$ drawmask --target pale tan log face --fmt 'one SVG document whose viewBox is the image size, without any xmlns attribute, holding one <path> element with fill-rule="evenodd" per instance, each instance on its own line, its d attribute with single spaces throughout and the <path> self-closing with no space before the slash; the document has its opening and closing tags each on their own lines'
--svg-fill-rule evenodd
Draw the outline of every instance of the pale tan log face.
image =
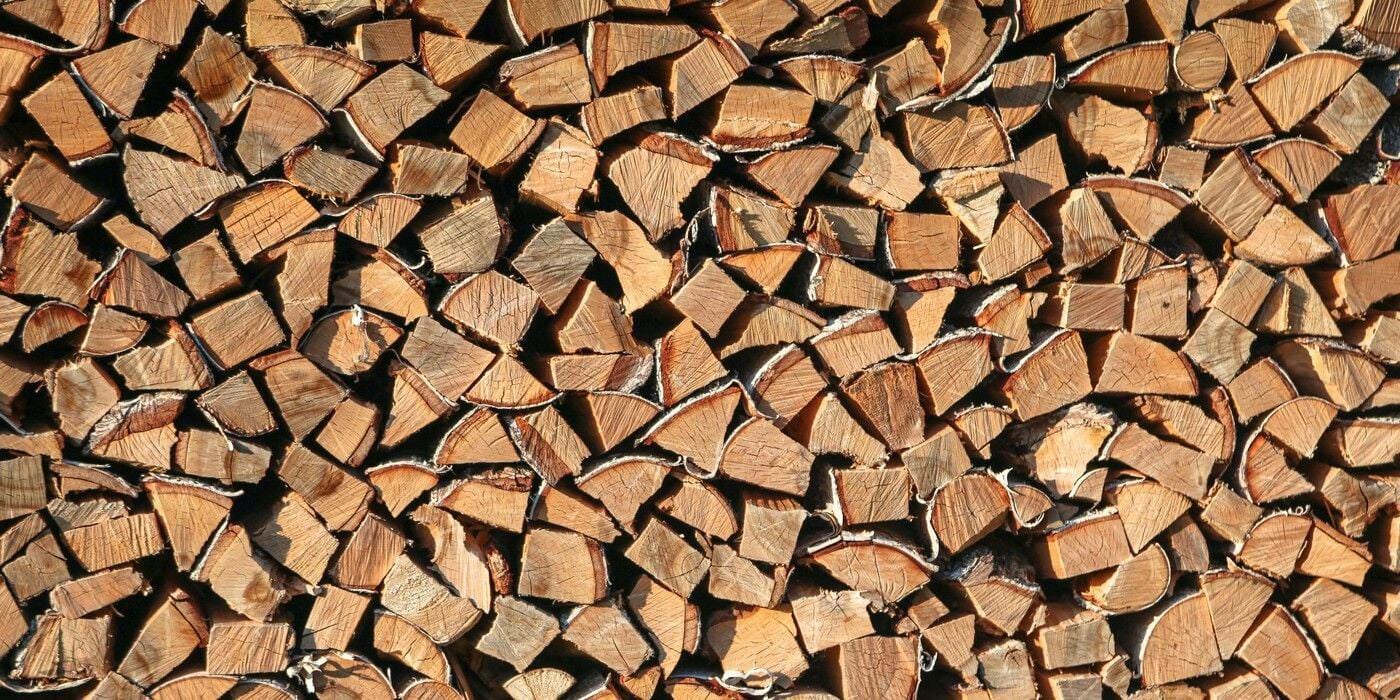
<svg viewBox="0 0 1400 700">
<path fill-rule="evenodd" d="M 1400 697 L 1400 431 L 1400 169 L 1393 56 L 1400 48 L 1398 0 L 3 0 L 0 6 L 0 506 L 0 692 L 126 700 L 734 698 Z"/>
</svg>

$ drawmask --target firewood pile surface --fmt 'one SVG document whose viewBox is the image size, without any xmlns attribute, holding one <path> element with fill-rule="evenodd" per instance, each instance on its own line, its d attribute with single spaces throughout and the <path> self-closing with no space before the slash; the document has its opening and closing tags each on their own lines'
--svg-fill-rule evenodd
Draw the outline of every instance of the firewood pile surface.
<svg viewBox="0 0 1400 700">
<path fill-rule="evenodd" d="M 7 196 L 0 272 L 0 694 L 135 700 L 698 698 L 1400 698 L 1400 376 L 1400 124 L 1391 108 L 1400 78 L 1399 0 L 0 0 L 0 181 Z"/>
</svg>

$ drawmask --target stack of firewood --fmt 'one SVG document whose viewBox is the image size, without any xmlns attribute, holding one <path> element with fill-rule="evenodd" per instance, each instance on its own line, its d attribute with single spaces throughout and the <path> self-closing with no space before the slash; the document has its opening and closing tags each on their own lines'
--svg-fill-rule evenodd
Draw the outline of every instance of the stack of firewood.
<svg viewBox="0 0 1400 700">
<path fill-rule="evenodd" d="M 0 0 L 0 181 L 7 198 L 0 266 L 0 690 L 119 700 L 346 698 L 423 700 L 601 698 L 1349 698 L 1400 697 L 1400 117 L 1399 0 Z"/>
</svg>

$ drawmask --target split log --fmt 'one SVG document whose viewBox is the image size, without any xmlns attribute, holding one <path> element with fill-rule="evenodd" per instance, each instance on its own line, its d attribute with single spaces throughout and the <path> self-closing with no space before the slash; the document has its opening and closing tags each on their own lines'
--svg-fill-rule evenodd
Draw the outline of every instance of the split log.
<svg viewBox="0 0 1400 700">
<path fill-rule="evenodd" d="M 211 673 L 236 674 L 274 673 L 285 669 L 288 664 L 288 653 L 294 641 L 291 626 L 286 623 L 244 622 L 216 623 L 210 627 L 207 666 Z"/>
<path fill-rule="evenodd" d="M 1106 613 L 1115 615 L 1145 610 L 1157 604 L 1166 595 L 1171 583 L 1172 569 L 1171 563 L 1161 545 L 1153 544 L 1117 567 L 1093 573 L 1078 580 L 1076 591 L 1084 600 Z"/>
<path fill-rule="evenodd" d="M 1034 551 L 1037 566 L 1043 574 L 1055 578 L 1069 578 L 1119 565 L 1131 558 L 1131 549 L 1120 514 L 1114 510 L 1106 510 L 1095 513 L 1089 513 L 1054 530 L 1038 541 Z"/>
<path fill-rule="evenodd" d="M 607 568 L 598 543 L 579 534 L 547 528 L 536 528 L 528 531 L 523 551 L 518 586 L 520 594 L 583 604 L 595 603 L 605 595 L 607 583 Z M 572 573 L 566 575 L 558 574 L 559 566 Z"/>
<path fill-rule="evenodd" d="M 326 586 L 313 604 L 308 619 L 307 628 L 300 639 L 300 649 L 333 649 L 342 650 L 350 643 L 360 620 L 368 606 L 370 600 L 365 596 L 336 586 Z"/>
<path fill-rule="evenodd" d="M 1015 632 L 1040 598 L 1040 590 L 1033 580 L 1033 572 L 1029 564 L 1018 556 L 999 554 L 984 546 L 979 546 L 968 551 L 955 560 L 955 566 L 945 574 L 954 590 L 964 599 L 977 614 L 979 626 L 998 634 L 1010 634 Z"/>
<path fill-rule="evenodd" d="M 447 94 L 420 73 L 403 64 L 399 64 L 368 81 L 345 100 L 343 108 L 347 128 L 355 140 L 354 144 L 369 151 L 371 155 L 382 155 L 390 142 L 447 98 Z M 415 96 L 413 100 L 401 103 L 393 102 L 399 91 Z M 382 107 L 390 103 L 397 104 L 397 109 L 391 113 Z"/>
<path fill-rule="evenodd" d="M 84 160 L 111 151 L 112 144 L 82 92 L 77 82 L 67 72 L 61 72 L 50 81 L 32 92 L 23 101 L 25 108 L 39 123 L 55 147 L 69 162 Z"/>
<path fill-rule="evenodd" d="M 1285 697 L 1294 698 L 1308 697 L 1317 691 L 1322 681 L 1323 668 L 1317 652 L 1296 619 L 1281 606 L 1270 604 L 1260 616 L 1250 633 L 1246 636 L 1237 652 L 1238 657 L 1268 679 Z"/>
<path fill-rule="evenodd" d="M 1155 686 L 1218 672 L 1223 668 L 1218 650 L 1211 645 L 1199 643 L 1201 630 L 1210 628 L 1212 622 L 1211 611 L 1204 593 L 1198 591 L 1183 595 L 1164 604 L 1139 633 L 1143 636 L 1133 657 L 1139 665 L 1144 684 Z"/>
</svg>

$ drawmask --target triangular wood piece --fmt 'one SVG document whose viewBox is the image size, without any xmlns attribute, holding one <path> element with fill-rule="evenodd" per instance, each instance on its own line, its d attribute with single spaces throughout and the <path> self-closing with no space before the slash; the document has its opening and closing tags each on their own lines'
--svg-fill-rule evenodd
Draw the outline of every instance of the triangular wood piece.
<svg viewBox="0 0 1400 700">
<path fill-rule="evenodd" d="M 726 430 L 741 399 L 742 389 L 736 385 L 732 384 L 711 391 L 698 394 L 668 410 L 639 438 L 642 442 L 659 446 L 685 457 L 701 474 L 714 474 L 717 470 Z"/>
<path fill-rule="evenodd" d="M 700 36 L 688 24 L 671 20 L 647 21 L 604 21 L 592 22 L 588 25 L 585 47 L 595 89 L 601 91 L 612 76 L 630 66 L 687 49 L 700 41 Z"/>
<path fill-rule="evenodd" d="M 728 254 L 717 259 L 718 263 L 724 268 L 736 274 L 743 280 L 752 284 L 765 293 L 774 293 L 806 253 L 807 249 L 800 244 L 779 242 Z"/>
<path fill-rule="evenodd" d="M 216 140 L 195 103 L 184 92 L 176 91 L 174 98 L 165 111 L 154 117 L 133 119 L 123 124 L 121 128 L 133 136 L 142 138 L 175 151 L 209 168 L 222 168 L 222 157 L 216 145 Z"/>
<path fill-rule="evenodd" d="M 328 124 L 317 108 L 304 98 L 290 91 L 261 83 L 255 83 L 239 137 L 236 151 L 246 170 L 253 174 L 259 173 L 273 164 L 285 154 L 328 128 Z"/>
<path fill-rule="evenodd" d="M 624 200 L 645 229 L 653 241 L 686 222 L 680 206 L 697 184 L 709 174 L 718 158 L 700 146 L 678 135 L 662 132 L 651 132 L 643 135 L 633 143 L 609 154 L 603 161 L 607 176 L 618 188 Z"/>
<path fill-rule="evenodd" d="M 106 108 L 123 119 L 131 117 L 161 50 L 160 46 L 150 41 L 138 38 L 77 59 L 73 63 L 74 72 L 87 88 Z"/>
<path fill-rule="evenodd" d="M 126 248 L 117 254 L 117 259 L 99 281 L 102 288 L 101 300 L 104 304 L 159 318 L 174 318 L 180 316 L 190 301 L 190 295 L 147 265 L 139 256 Z"/>
<path fill-rule="evenodd" d="M 322 47 L 294 45 L 265 48 L 259 54 L 268 67 L 269 74 L 284 86 L 307 98 L 323 110 L 330 110 L 340 106 L 349 95 L 375 72 L 371 66 L 346 54 Z"/>
<path fill-rule="evenodd" d="M 582 402 L 590 419 L 588 423 L 592 429 L 592 436 L 586 430 L 583 436 L 586 440 L 592 438 L 594 450 L 599 453 L 606 452 L 619 445 L 660 413 L 661 407 L 646 399 L 625 392 L 587 392 L 583 395 Z"/>
<path fill-rule="evenodd" d="M 758 157 L 745 167 L 745 172 L 756 184 L 776 196 L 789 207 L 799 207 L 817 184 L 822 173 L 829 169 L 839 154 L 839 149 L 825 145 L 813 145 L 775 151 Z"/>
<path fill-rule="evenodd" d="M 519 460 L 519 455 L 498 416 L 490 408 L 478 407 L 464 415 L 443 437 L 434 454 L 434 462 L 440 464 L 511 463 Z"/>
<path fill-rule="evenodd" d="M 540 405 L 551 400 L 556 396 L 556 392 L 536 378 L 526 367 L 510 355 L 502 354 L 481 376 L 464 397 L 468 401 L 487 406 L 499 408 L 523 408 Z"/>
<path fill-rule="evenodd" d="M 727 375 L 728 371 L 715 356 L 695 326 L 690 321 L 683 321 L 656 343 L 656 355 L 658 382 L 662 405 L 672 405 Z"/>
<path fill-rule="evenodd" d="M 145 480 L 142 485 L 147 493 L 167 535 L 179 570 L 190 571 L 213 534 L 227 518 L 234 500 L 229 495 L 195 481 L 153 477 Z"/>
<path fill-rule="evenodd" d="M 594 251 L 576 235 L 570 225 L 561 219 L 555 219 L 539 229 L 522 247 L 513 260 L 512 265 L 540 298 L 540 302 L 550 314 L 558 311 L 571 290 L 595 258 Z"/>
<path fill-rule="evenodd" d="M 194 162 L 128 147 L 123 153 L 124 179 L 128 193 L 132 196 L 136 211 L 144 223 L 159 236 L 163 236 L 187 217 L 203 209 L 213 201 L 242 187 L 244 182 L 241 176 L 224 174 L 204 167 Z"/>
</svg>

